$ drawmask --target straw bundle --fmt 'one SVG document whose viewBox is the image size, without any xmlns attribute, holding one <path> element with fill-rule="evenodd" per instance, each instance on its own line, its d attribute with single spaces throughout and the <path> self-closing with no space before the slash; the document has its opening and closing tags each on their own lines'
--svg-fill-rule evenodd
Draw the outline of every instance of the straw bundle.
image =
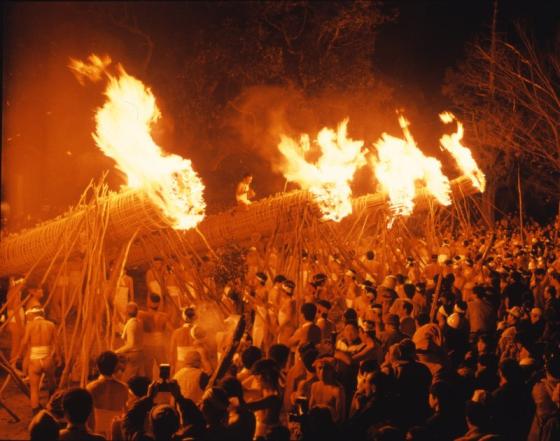
<svg viewBox="0 0 560 441">
<path fill-rule="evenodd" d="M 257 233 L 263 238 L 292 231 L 305 212 L 318 218 L 320 214 L 311 194 L 306 191 L 295 191 L 290 193 L 276 195 L 256 202 L 246 208 L 237 208 L 215 215 L 209 216 L 195 229 L 177 233 L 176 238 L 187 250 L 203 252 L 224 246 L 232 242 L 242 243 L 248 241 Z M 31 266 L 46 266 L 55 256 L 62 239 L 73 231 L 78 231 L 90 207 L 86 207 L 17 235 L 5 238 L 0 245 L 0 276 L 4 276 L 27 272 Z M 170 230 L 170 223 L 161 212 L 141 191 L 132 190 L 108 196 L 108 223 L 105 241 L 116 248 L 122 246 L 137 230 L 139 237 L 159 236 L 163 230 Z M 387 199 L 385 193 L 375 193 L 356 198 L 353 202 L 353 214 L 343 221 L 343 225 L 348 225 L 363 216 L 387 208 Z M 453 196 L 456 201 L 477 192 L 468 179 L 462 177 L 452 181 Z M 128 264 L 143 264 L 153 256 L 137 241 L 131 247 Z M 425 191 L 421 191 L 416 200 L 417 209 L 424 209 L 428 207 L 432 198 Z M 164 241 L 159 243 L 166 254 L 175 254 L 170 248 L 169 241 Z"/>
</svg>

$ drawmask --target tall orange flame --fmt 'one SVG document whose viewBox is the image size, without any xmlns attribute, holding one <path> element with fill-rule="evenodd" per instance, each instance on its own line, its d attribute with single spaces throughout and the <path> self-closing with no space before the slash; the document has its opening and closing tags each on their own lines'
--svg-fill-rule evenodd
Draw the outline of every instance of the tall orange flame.
<svg viewBox="0 0 560 441">
<path fill-rule="evenodd" d="M 450 135 L 446 134 L 441 137 L 440 142 L 441 147 L 449 152 L 454 158 L 461 171 L 471 180 L 472 184 L 482 192 L 485 192 L 486 178 L 483 172 L 481 171 L 473 157 L 470 149 L 462 145 L 461 141 L 464 134 L 464 129 L 462 124 L 451 112 L 444 112 L 439 115 L 441 120 L 446 124 L 456 121 L 457 125 L 457 131 Z"/>
<path fill-rule="evenodd" d="M 347 134 L 348 118 L 339 124 L 336 131 L 325 127 L 318 133 L 317 138 L 311 145 L 309 135 L 302 135 L 299 142 L 295 141 L 289 137 L 282 135 L 278 148 L 285 158 L 285 162 L 279 167 L 286 178 L 290 181 L 298 183 L 302 188 L 311 191 L 322 213 L 322 219 L 327 220 L 339 221 L 352 212 L 350 184 L 357 169 L 366 163 L 363 149 L 363 141 L 355 141 L 349 138 Z M 305 155 L 311 153 L 318 148 L 320 155 L 316 162 L 310 162 Z"/>
<path fill-rule="evenodd" d="M 372 158 L 370 163 L 383 190 L 388 193 L 391 208 L 395 216 L 409 216 L 413 211 L 417 185 L 423 183 L 436 200 L 443 205 L 451 204 L 449 179 L 442 173 L 441 164 L 437 159 L 425 156 L 417 146 L 408 128 L 409 123 L 403 116 L 399 116 L 399 123 L 403 131 L 404 139 L 399 138 L 383 133 L 380 139 L 374 145 L 377 151 L 377 158 Z"/>
<path fill-rule="evenodd" d="M 99 68 L 103 70 L 108 79 L 108 84 L 104 93 L 107 99 L 103 106 L 97 110 L 95 117 L 96 129 L 93 137 L 98 147 L 108 156 L 115 160 L 118 168 L 126 174 L 129 188 L 142 188 L 170 220 L 174 229 L 186 229 L 195 227 L 203 218 L 206 205 L 203 196 L 204 185 L 192 167 L 191 161 L 174 154 L 165 154 L 152 138 L 151 129 L 161 116 L 154 95 L 141 81 L 127 74 L 123 67 L 118 65 L 116 77 L 110 74 L 97 64 L 92 67 L 76 60 L 71 60 L 71 68 L 93 80 L 99 76 Z"/>
</svg>

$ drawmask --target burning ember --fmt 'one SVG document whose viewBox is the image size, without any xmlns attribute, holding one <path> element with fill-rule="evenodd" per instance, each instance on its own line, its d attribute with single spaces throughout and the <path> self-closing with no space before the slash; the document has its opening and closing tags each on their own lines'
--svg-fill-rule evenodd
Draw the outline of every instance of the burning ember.
<svg viewBox="0 0 560 441">
<path fill-rule="evenodd" d="M 340 221 L 352 212 L 350 184 L 357 169 L 366 163 L 363 147 L 363 141 L 355 141 L 348 138 L 347 133 L 348 119 L 339 124 L 336 131 L 325 127 L 319 132 L 315 141 L 311 143 L 308 135 L 302 135 L 299 142 L 295 141 L 289 137 L 282 135 L 278 148 L 285 158 L 285 162 L 280 166 L 281 171 L 288 180 L 296 183 L 313 194 L 322 213 L 322 220 Z M 309 160 L 308 157 L 319 154 L 316 161 Z"/>
<path fill-rule="evenodd" d="M 470 149 L 462 145 L 461 141 L 463 137 L 464 131 L 462 123 L 450 112 L 444 112 L 439 115 L 442 122 L 448 124 L 454 121 L 457 121 L 457 131 L 450 135 L 445 134 L 441 137 L 440 142 L 441 147 L 451 153 L 460 169 L 471 181 L 474 186 L 482 192 L 485 192 L 486 180 L 484 173 L 482 172 L 473 158 Z"/>
<path fill-rule="evenodd" d="M 380 139 L 374 145 L 377 151 L 377 158 L 371 158 L 371 164 L 382 189 L 388 193 L 391 208 L 395 216 L 407 216 L 412 213 L 414 206 L 414 198 L 419 185 L 424 184 L 430 194 L 434 196 L 438 202 L 444 205 L 451 205 L 449 179 L 442 173 L 441 164 L 437 159 L 425 156 L 417 146 L 408 128 L 409 123 L 403 116 L 399 116 L 399 123 L 403 131 L 404 139 L 399 138 L 383 133 Z"/>
<path fill-rule="evenodd" d="M 95 117 L 96 129 L 93 137 L 98 147 L 108 156 L 117 161 L 117 168 L 126 174 L 129 188 L 142 188 L 171 221 L 175 229 L 187 229 L 195 227 L 203 218 L 206 205 L 203 196 L 204 185 L 192 167 L 191 161 L 174 154 L 165 154 L 152 138 L 151 129 L 161 116 L 155 98 L 150 89 L 139 80 L 127 74 L 122 66 L 117 65 L 117 76 L 110 75 L 106 69 L 110 63 L 110 59 L 91 55 L 88 63 L 72 59 L 70 65 L 79 80 L 87 78 L 93 81 L 99 81 L 104 73 L 108 81 L 105 93 L 107 99 L 103 106 L 97 110 Z"/>
</svg>

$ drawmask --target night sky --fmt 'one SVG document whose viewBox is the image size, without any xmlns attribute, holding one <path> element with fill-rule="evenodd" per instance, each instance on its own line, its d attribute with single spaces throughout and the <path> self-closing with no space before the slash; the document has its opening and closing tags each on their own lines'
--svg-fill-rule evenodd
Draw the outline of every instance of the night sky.
<svg viewBox="0 0 560 441">
<path fill-rule="evenodd" d="M 91 52 L 110 53 L 152 88 L 161 105 L 165 120 L 161 136 L 163 146 L 191 158 L 207 186 L 208 206 L 222 208 L 227 202 L 236 180 L 245 169 L 257 169 L 256 189 L 260 195 L 281 190 L 282 179 L 273 177 L 262 161 L 251 162 L 254 155 L 244 152 L 228 157 L 228 168 L 208 166 L 219 152 L 199 148 L 195 133 L 173 133 L 182 109 L 173 108 L 172 89 L 148 69 L 145 77 L 139 67 L 145 51 L 140 38 L 115 32 L 113 25 L 94 20 L 87 13 L 88 4 L 40 3 L 3 3 L 3 122 L 2 145 L 2 197 L 11 204 L 13 213 L 23 212 L 45 217 L 55 214 L 74 202 L 90 179 L 99 177 L 103 170 L 112 168 L 112 161 L 102 156 L 91 140 L 93 110 L 102 103 L 101 88 L 81 88 L 66 68 L 69 56 L 84 57 Z M 393 89 L 394 106 L 408 109 L 420 139 L 436 137 L 437 114 L 450 104 L 440 93 L 445 71 L 456 64 L 464 54 L 465 45 L 477 35 L 488 35 L 492 14 L 492 1 L 410 1 L 385 1 L 385 8 L 399 12 L 395 21 L 379 28 L 374 56 L 375 73 Z M 189 13 L 192 3 L 135 3 L 130 6 L 144 30 L 152 36 L 155 44 L 151 62 L 171 67 L 187 61 L 172 59 L 169 44 L 190 45 L 186 35 L 196 39 L 197 27 L 212 26 L 203 18 Z M 511 33 L 514 22 L 521 21 L 531 28 L 539 41 L 546 41 L 557 27 L 560 8 L 555 1 L 503 1 L 499 1 L 498 32 Z M 117 189 L 120 177 L 116 174 L 108 180 Z M 221 7 L 218 2 L 196 7 Z"/>
</svg>

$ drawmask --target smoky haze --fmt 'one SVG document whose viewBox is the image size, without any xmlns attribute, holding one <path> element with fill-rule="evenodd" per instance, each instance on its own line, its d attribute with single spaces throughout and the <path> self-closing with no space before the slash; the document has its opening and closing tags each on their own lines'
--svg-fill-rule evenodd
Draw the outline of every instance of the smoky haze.
<svg viewBox="0 0 560 441">
<path fill-rule="evenodd" d="M 158 2 L 127 5 L 119 3 L 12 3 L 4 8 L 4 91 L 2 157 L 2 198 L 10 204 L 9 225 L 13 229 L 58 215 L 76 202 L 87 184 L 109 170 L 108 179 L 111 188 L 116 189 L 125 181 L 111 159 L 104 156 L 95 145 L 92 137 L 95 110 L 103 104 L 103 83 L 80 85 L 68 67 L 69 57 L 84 59 L 91 53 L 106 54 L 151 88 L 163 116 L 153 131 L 154 138 L 164 151 L 188 157 L 206 185 L 205 197 L 210 213 L 232 206 L 235 185 L 244 172 L 251 171 L 255 177 L 254 184 L 258 198 L 285 189 L 285 182 L 277 167 L 281 160 L 277 148 L 280 132 L 298 139 L 304 131 L 313 138 L 323 126 L 335 127 L 343 118 L 350 117 L 349 137 L 362 140 L 370 147 L 383 131 L 400 136 L 395 110 L 402 109 L 411 121 L 411 130 L 423 152 L 443 158 L 437 147 L 438 138 L 445 129 L 436 117 L 443 108 L 430 97 L 429 107 L 418 95 L 394 93 L 394 81 L 380 70 L 371 89 L 327 90 L 305 96 L 294 88 L 278 84 L 233 86 L 219 58 L 206 72 L 197 72 L 199 59 L 206 52 L 199 47 L 214 49 L 210 38 L 217 24 L 229 20 L 217 7 L 232 8 L 232 3 L 174 3 Z M 356 176 L 352 186 L 357 194 L 373 191 L 376 186 L 369 171 L 363 168 Z M 422 73 L 418 71 L 418 89 L 422 90 Z M 457 174 L 452 168 L 445 171 L 451 178 Z M 204 98 L 218 106 L 205 106 Z M 196 82 L 201 76 L 207 81 L 201 85 Z M 390 58 L 386 49 L 379 52 Z"/>
</svg>

